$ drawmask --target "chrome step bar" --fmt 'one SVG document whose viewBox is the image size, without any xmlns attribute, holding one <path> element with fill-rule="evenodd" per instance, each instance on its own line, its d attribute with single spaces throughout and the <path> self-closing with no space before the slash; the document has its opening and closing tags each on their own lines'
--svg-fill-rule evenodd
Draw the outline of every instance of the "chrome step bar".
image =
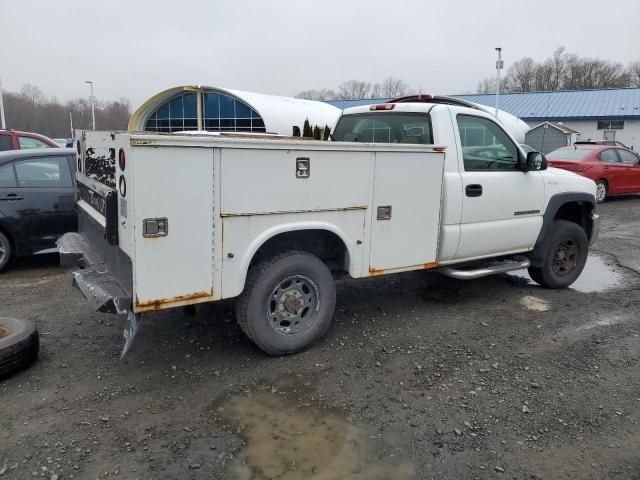
<svg viewBox="0 0 640 480">
<path fill-rule="evenodd" d="M 511 260 L 507 260 L 498 264 L 491 265 L 476 269 L 461 270 L 448 267 L 442 267 L 438 269 L 439 272 L 449 277 L 462 280 L 470 280 L 501 273 L 505 273 L 516 270 L 527 268 L 530 266 L 530 261 L 528 258 L 521 256 L 514 256 Z"/>
</svg>

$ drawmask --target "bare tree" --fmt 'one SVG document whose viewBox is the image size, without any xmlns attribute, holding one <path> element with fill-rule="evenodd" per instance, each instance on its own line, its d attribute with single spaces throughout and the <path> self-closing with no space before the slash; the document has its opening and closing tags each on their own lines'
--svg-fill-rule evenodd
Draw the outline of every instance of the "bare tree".
<svg viewBox="0 0 640 480">
<path fill-rule="evenodd" d="M 313 89 L 311 90 L 302 91 L 295 95 L 295 99 L 296 98 L 319 101 L 335 100 L 338 97 L 334 90 L 327 89 L 323 89 L 317 90 Z"/>
<path fill-rule="evenodd" d="M 383 97 L 383 93 L 382 86 L 380 83 L 374 83 L 372 87 L 370 93 L 370 98 L 381 98 Z"/>
<path fill-rule="evenodd" d="M 71 134 L 70 129 L 70 113 L 73 118 L 75 128 L 90 128 L 91 122 L 91 107 L 89 101 L 83 98 L 69 101 L 63 105 L 53 96 L 48 102 L 43 93 L 37 86 L 26 84 L 21 89 L 20 93 L 4 92 L 5 108 L 8 127 L 20 130 L 32 131 L 44 134 L 51 137 L 67 137 Z M 97 121 L 102 128 L 110 130 L 126 130 L 131 111 L 129 102 L 125 97 L 115 101 L 108 101 L 98 102 L 96 110 Z"/>
<path fill-rule="evenodd" d="M 509 91 L 518 92 L 532 91 L 535 78 L 536 70 L 536 65 L 534 60 L 528 56 L 513 63 L 509 68 L 505 77 L 505 89 Z"/>
<path fill-rule="evenodd" d="M 386 77 L 381 86 L 381 90 L 382 96 L 390 98 L 406 95 L 409 89 L 409 85 L 404 81 L 397 78 L 391 77 Z"/>
<path fill-rule="evenodd" d="M 626 69 L 620 63 L 604 59 L 581 57 L 574 53 L 568 53 L 564 47 L 557 48 L 551 57 L 539 63 L 528 57 L 515 61 L 508 70 L 501 88 L 504 92 L 553 91 L 568 89 L 614 88 L 620 87 L 640 86 L 640 61 L 629 64 Z M 478 86 L 478 93 L 495 93 L 495 80 L 489 78 L 481 81 Z"/>
<path fill-rule="evenodd" d="M 629 86 L 634 87 L 640 87 L 640 60 L 628 64 L 626 72 L 628 78 Z"/>
<path fill-rule="evenodd" d="M 338 98 L 342 100 L 354 100 L 358 99 L 369 98 L 370 93 L 371 89 L 371 83 L 369 82 L 354 80 L 343 82 L 343 83 L 339 85 L 338 90 Z"/>
</svg>

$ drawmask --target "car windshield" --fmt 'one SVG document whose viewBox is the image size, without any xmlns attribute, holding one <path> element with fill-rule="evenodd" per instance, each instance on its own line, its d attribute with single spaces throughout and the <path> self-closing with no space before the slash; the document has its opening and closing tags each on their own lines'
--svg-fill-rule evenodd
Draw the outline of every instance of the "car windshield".
<svg viewBox="0 0 640 480">
<path fill-rule="evenodd" d="M 546 156 L 550 159 L 556 159 L 579 160 L 583 160 L 592 153 L 593 149 L 575 148 L 562 148 L 551 152 Z"/>
<path fill-rule="evenodd" d="M 433 144 L 429 118 L 427 114 L 395 113 L 388 113 L 357 114 L 343 116 L 339 121 L 332 136 L 335 141 L 358 142 L 387 143 Z"/>
</svg>

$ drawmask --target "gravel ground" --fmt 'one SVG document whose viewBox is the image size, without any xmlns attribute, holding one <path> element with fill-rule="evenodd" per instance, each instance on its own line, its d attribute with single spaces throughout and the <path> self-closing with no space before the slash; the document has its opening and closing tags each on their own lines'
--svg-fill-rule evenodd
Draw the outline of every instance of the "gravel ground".
<svg viewBox="0 0 640 480">
<path fill-rule="evenodd" d="M 604 225 L 581 290 L 549 291 L 511 274 L 463 283 L 422 271 L 368 280 L 339 282 L 336 319 L 325 338 L 305 353 L 285 358 L 269 358 L 252 346 L 235 325 L 232 302 L 200 307 L 192 316 L 179 311 L 146 316 L 132 350 L 120 361 L 123 319 L 93 312 L 71 284 L 69 273 L 56 266 L 56 257 L 28 258 L 0 277 L 0 315 L 34 319 L 41 333 L 41 356 L 31 368 L 0 383 L 0 478 L 91 479 L 95 478 L 266 479 L 457 479 L 476 478 L 567 479 L 640 478 L 640 230 L 640 197 L 609 200 L 600 209 Z"/>
</svg>

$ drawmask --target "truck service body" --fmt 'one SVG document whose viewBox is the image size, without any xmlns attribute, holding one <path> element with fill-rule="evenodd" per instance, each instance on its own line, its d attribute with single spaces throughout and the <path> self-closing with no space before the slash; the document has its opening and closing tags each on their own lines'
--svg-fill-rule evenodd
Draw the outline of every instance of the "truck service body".
<svg viewBox="0 0 640 480">
<path fill-rule="evenodd" d="M 491 113 L 463 106 L 423 102 L 364 106 L 345 110 L 334 131 L 335 141 L 318 141 L 265 135 L 194 135 L 84 131 L 79 134 L 78 183 L 79 234 L 66 234 L 59 243 L 63 263 L 84 266 L 74 273 L 74 281 L 97 310 L 128 314 L 130 327 L 145 312 L 238 297 L 238 322 L 247 335 L 268 354 L 283 354 L 297 352 L 322 335 L 334 314 L 335 290 L 331 277 L 341 273 L 360 278 L 421 269 L 434 269 L 458 278 L 471 278 L 528 267 L 534 279 L 548 287 L 564 287 L 575 280 L 583 268 L 589 242 L 597 237 L 598 217 L 595 213 L 595 183 L 570 172 L 546 167 L 544 156 L 534 152 L 527 156 Z"/>
</svg>

